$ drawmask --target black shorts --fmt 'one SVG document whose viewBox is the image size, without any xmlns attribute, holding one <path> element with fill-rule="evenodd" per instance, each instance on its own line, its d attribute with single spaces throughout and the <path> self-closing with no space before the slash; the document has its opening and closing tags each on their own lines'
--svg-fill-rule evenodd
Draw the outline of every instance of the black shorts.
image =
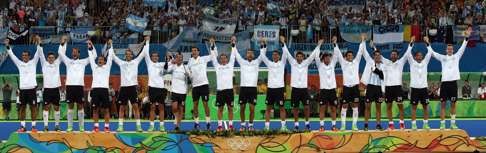
<svg viewBox="0 0 486 153">
<path fill-rule="evenodd" d="M 402 86 L 398 85 L 399 86 L 386 86 L 385 88 L 385 92 L 386 102 L 389 103 L 393 103 L 393 101 L 396 101 L 398 103 L 402 103 L 402 94 L 403 96 Z"/>
<path fill-rule="evenodd" d="M 127 86 L 125 87 L 121 87 L 118 96 L 118 104 L 123 105 L 127 105 L 129 100 L 131 104 L 138 103 L 137 96 L 137 86 Z"/>
<path fill-rule="evenodd" d="M 334 89 L 320 89 L 319 98 L 319 104 L 322 105 L 326 105 L 337 106 L 338 102 L 337 101 L 336 90 Z"/>
<path fill-rule="evenodd" d="M 254 105 L 256 104 L 257 96 L 257 88 L 255 87 L 241 87 L 240 89 L 239 100 L 239 104 L 244 104 L 249 103 Z"/>
<path fill-rule="evenodd" d="M 111 103 L 109 99 L 109 93 L 107 88 L 93 88 L 90 93 L 91 99 L 91 103 L 92 107 L 97 108 L 109 108 L 111 105 Z"/>
<path fill-rule="evenodd" d="M 164 104 L 167 94 L 167 90 L 162 88 L 159 88 L 149 87 L 148 92 L 149 96 L 149 100 L 151 104 L 155 103 L 156 104 Z"/>
<path fill-rule="evenodd" d="M 224 107 L 225 104 L 229 106 L 229 107 L 233 107 L 234 95 L 233 89 L 227 89 L 223 90 L 217 91 L 216 104 L 217 107 Z"/>
<path fill-rule="evenodd" d="M 19 98 L 20 105 L 25 105 L 27 104 L 32 105 L 36 105 L 37 103 L 36 90 L 35 88 L 33 89 L 20 89 Z"/>
<path fill-rule="evenodd" d="M 457 100 L 458 92 L 457 82 L 455 81 L 446 81 L 441 83 L 440 92 L 440 97 L 442 102 L 444 102 L 448 100 L 455 102 Z"/>
<path fill-rule="evenodd" d="M 207 102 L 209 99 L 209 87 L 206 83 L 206 85 L 196 86 L 198 87 L 193 87 L 192 92 L 192 97 L 193 101 L 199 101 L 200 99 L 204 102 Z"/>
<path fill-rule="evenodd" d="M 44 88 L 43 95 L 44 106 L 45 105 L 47 105 L 52 104 L 56 106 L 59 106 L 60 97 L 60 93 L 59 88 Z"/>
<path fill-rule="evenodd" d="M 382 103 L 383 101 L 383 94 L 381 88 L 381 86 L 372 85 L 368 84 L 366 90 L 366 101 L 364 102 L 369 103 L 373 102 Z"/>
<path fill-rule="evenodd" d="M 345 104 L 354 102 L 357 103 L 359 102 L 359 99 L 360 95 L 358 85 L 356 85 L 352 87 L 348 87 L 344 86 L 343 89 L 343 93 L 342 102 Z"/>
<path fill-rule="evenodd" d="M 186 94 L 182 94 L 174 93 L 174 91 L 171 95 L 171 98 L 172 102 L 176 102 L 180 105 L 184 105 L 185 104 Z"/>
<path fill-rule="evenodd" d="M 426 105 L 429 104 L 428 91 L 428 89 L 426 88 L 411 88 L 411 104 L 416 105 L 418 105 L 419 101 L 422 105 Z"/>
<path fill-rule="evenodd" d="M 82 86 L 75 86 L 70 85 L 66 86 L 66 97 L 67 103 L 75 102 L 78 103 L 85 103 L 83 102 L 84 92 L 84 87 Z"/>
<path fill-rule="evenodd" d="M 11 101 L 9 100 L 5 100 L 7 101 L 3 101 L 2 106 L 4 111 L 10 111 L 11 109 Z M 7 113 L 6 115 L 8 115 Z"/>
<path fill-rule="evenodd" d="M 302 102 L 304 106 L 310 104 L 308 90 L 307 88 L 292 88 L 291 95 L 291 103 L 292 107 L 296 108 L 299 107 L 300 103 L 301 102 Z"/>
<path fill-rule="evenodd" d="M 268 88 L 266 98 L 266 104 L 268 105 L 272 105 L 272 106 L 277 103 L 278 103 L 278 105 L 283 107 L 284 105 L 284 93 L 285 89 L 283 88 Z"/>
</svg>

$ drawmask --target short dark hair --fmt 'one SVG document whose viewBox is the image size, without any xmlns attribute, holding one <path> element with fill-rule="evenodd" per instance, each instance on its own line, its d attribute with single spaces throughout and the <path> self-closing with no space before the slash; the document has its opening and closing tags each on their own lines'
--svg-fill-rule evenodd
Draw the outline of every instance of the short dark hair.
<svg viewBox="0 0 486 153">
<path fill-rule="evenodd" d="M 325 52 L 326 53 L 321 53 L 320 58 L 321 60 L 327 57 L 333 56 L 332 55 L 332 54 Z"/>
<path fill-rule="evenodd" d="M 296 54 L 296 56 L 300 54 L 301 55 L 305 57 L 304 53 L 301 51 L 297 51 Z"/>
<path fill-rule="evenodd" d="M 275 53 L 279 54 L 279 51 L 277 50 L 275 50 L 271 53 Z"/>
<path fill-rule="evenodd" d="M 199 48 L 195 47 L 197 46 L 192 46 L 191 49 L 195 49 L 199 51 Z"/>
<path fill-rule="evenodd" d="M 374 55 L 378 54 L 381 55 L 381 52 L 379 51 L 374 51 L 373 54 Z"/>
<path fill-rule="evenodd" d="M 47 56 L 53 55 L 54 56 L 56 56 L 54 52 L 49 52 L 48 51 Z"/>
<path fill-rule="evenodd" d="M 391 53 L 395 52 L 395 53 L 399 54 L 398 50 L 394 49 L 393 50 L 392 48 Z"/>
<path fill-rule="evenodd" d="M 419 51 L 417 51 L 414 53 L 414 57 L 415 56 L 419 54 L 423 54 Z"/>
<path fill-rule="evenodd" d="M 353 52 L 350 50 L 349 50 L 345 52 L 345 56 L 347 56 L 349 54 L 353 55 Z"/>
<path fill-rule="evenodd" d="M 30 52 L 28 50 L 24 50 L 22 53 L 22 54 L 25 53 L 30 56 Z"/>
</svg>

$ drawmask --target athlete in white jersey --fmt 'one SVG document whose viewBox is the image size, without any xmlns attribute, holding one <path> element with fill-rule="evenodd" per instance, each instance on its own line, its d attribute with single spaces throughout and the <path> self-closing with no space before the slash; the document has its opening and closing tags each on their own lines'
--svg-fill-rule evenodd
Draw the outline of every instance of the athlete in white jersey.
<svg viewBox="0 0 486 153">
<path fill-rule="evenodd" d="M 183 117 L 184 109 L 183 109 L 188 89 L 188 80 L 190 76 L 190 72 L 188 68 L 183 63 L 183 56 L 179 51 L 172 62 L 172 64 L 168 66 L 168 72 L 172 73 L 171 87 L 172 113 L 174 114 L 175 118 L 174 125 L 175 123 L 175 131 L 179 131 L 180 129 L 180 124 Z"/>
<path fill-rule="evenodd" d="M 448 44 L 446 52 L 446 55 L 439 54 L 432 49 L 430 45 L 428 45 L 428 50 L 432 52 L 433 57 L 441 62 L 442 72 L 440 92 L 441 106 L 441 110 L 440 114 L 441 120 L 440 125 L 440 129 L 445 129 L 445 120 L 446 102 L 449 101 L 451 102 L 450 113 L 451 119 L 451 123 L 450 125 L 451 129 L 458 129 L 457 125 L 455 124 L 457 95 L 458 93 L 457 80 L 460 80 L 460 76 L 459 63 L 462 56 L 466 48 L 468 41 L 468 37 L 470 36 L 472 29 L 470 26 L 464 33 L 465 38 L 461 46 L 455 54 L 453 52 L 453 48 L 452 44 Z"/>
<path fill-rule="evenodd" d="M 324 121 L 325 115 L 329 106 L 331 110 L 330 115 L 332 119 L 332 130 L 337 132 L 336 123 L 336 108 L 338 104 L 337 99 L 336 89 L 337 85 L 336 86 L 335 68 L 337 61 L 337 56 L 333 55 L 329 53 L 325 53 L 319 56 L 315 56 L 315 60 L 319 73 L 320 92 L 319 93 L 319 110 L 320 126 L 319 131 L 325 131 L 324 125 Z"/>
<path fill-rule="evenodd" d="M 231 48 L 231 54 L 228 61 L 228 55 L 222 53 L 219 58 L 219 63 L 215 56 L 218 56 L 217 49 L 215 45 L 214 41 L 212 41 L 210 46 L 212 63 L 214 67 L 216 72 L 217 86 L 216 105 L 218 108 L 218 126 L 217 131 L 222 131 L 223 129 L 222 117 L 223 113 L 223 109 L 226 104 L 228 111 L 229 126 L 229 130 L 233 130 L 233 109 L 234 103 L 233 105 L 234 98 L 233 85 L 234 67 L 236 47 L 236 38 L 232 36 L 231 41 L 232 50 Z"/>
<path fill-rule="evenodd" d="M 193 115 L 195 123 L 194 125 L 194 129 L 199 129 L 199 100 L 201 100 L 203 104 L 205 115 L 206 125 L 206 129 L 209 130 L 210 128 L 210 112 L 208 104 L 209 96 L 209 84 L 207 76 L 207 64 L 211 59 L 209 55 L 204 56 L 200 56 L 200 50 L 196 47 L 191 47 L 191 53 L 192 57 L 189 60 L 187 66 L 189 68 L 191 75 L 192 90 L 193 108 Z"/>
<path fill-rule="evenodd" d="M 332 40 L 334 47 L 334 55 L 337 56 L 343 72 L 343 86 L 344 84 L 342 97 L 341 120 L 341 130 L 346 130 L 346 113 L 350 102 L 353 110 L 353 114 L 352 131 L 358 131 L 357 125 L 358 115 L 359 93 L 359 89 L 358 87 L 360 82 L 359 79 L 359 64 L 362 58 L 363 50 L 359 50 L 355 58 L 352 51 L 347 51 L 344 58 L 342 54 L 337 43 L 337 37 L 333 36 Z"/>
<path fill-rule="evenodd" d="M 37 109 L 36 86 L 37 88 L 36 75 L 36 68 L 38 60 L 39 52 L 42 48 L 38 47 L 37 50 L 32 59 L 30 59 L 30 55 L 29 51 L 23 51 L 21 54 L 21 60 L 16 57 L 12 50 L 12 48 L 9 43 L 9 39 L 5 39 L 5 44 L 7 52 L 10 58 L 18 69 L 19 73 L 19 100 L 20 104 L 19 113 L 19 118 L 21 122 L 21 125 L 18 132 L 26 132 L 25 123 L 26 109 L 26 105 L 29 105 L 30 111 L 31 111 L 32 127 L 31 131 L 34 133 L 37 132 L 36 125 Z M 36 44 L 39 45 L 41 41 L 36 41 Z"/>
<path fill-rule="evenodd" d="M 98 121 L 99 117 L 99 110 L 104 112 L 104 132 L 110 132 L 109 124 L 110 114 L 109 108 L 111 104 L 109 100 L 109 94 L 108 90 L 109 84 L 109 80 L 112 63 L 112 59 L 114 55 L 112 43 L 112 39 L 108 39 L 107 44 L 108 53 L 107 57 L 103 56 L 97 56 L 96 50 L 91 41 L 88 40 L 88 52 L 90 64 L 92 71 L 92 78 L 93 76 L 90 95 L 91 99 L 91 105 L 93 109 L 93 115 L 92 113 L 94 123 L 93 130 L 95 133 L 99 131 L 99 125 Z M 94 61 L 97 59 L 97 62 Z"/>
<path fill-rule="evenodd" d="M 417 130 L 416 119 L 416 114 L 417 106 L 420 102 L 422 104 L 424 117 L 423 124 L 423 129 L 430 129 L 428 122 L 428 106 L 429 102 L 428 93 L 428 85 L 427 78 L 428 72 L 427 67 L 433 52 L 428 51 L 424 57 L 420 51 L 416 51 L 414 57 L 410 51 L 407 56 L 410 67 L 410 81 L 411 93 L 412 115 L 411 117 L 412 121 L 412 130 Z M 428 37 L 424 37 L 425 44 L 430 44 Z"/>
<path fill-rule="evenodd" d="M 134 114 L 136 121 L 136 132 L 142 132 L 139 107 L 141 103 L 137 100 L 138 92 L 137 94 L 138 76 L 138 68 L 139 64 L 143 59 L 145 57 L 145 53 L 143 49 L 139 52 L 138 57 L 134 58 L 134 54 L 132 50 L 128 49 L 125 52 L 125 60 L 121 59 L 112 53 L 114 62 L 120 67 L 120 82 L 121 86 L 119 92 L 117 101 L 119 105 L 119 113 L 118 126 L 117 131 L 120 132 L 124 131 L 123 125 L 125 114 L 125 109 L 129 101 L 132 106 Z"/>
<path fill-rule="evenodd" d="M 52 105 L 55 111 L 54 115 L 55 121 L 55 131 L 60 131 L 60 125 L 59 127 L 60 117 L 60 112 L 59 108 L 60 94 L 59 88 L 61 85 L 60 77 L 60 73 L 59 69 L 61 62 L 60 58 L 56 58 L 55 54 L 52 52 L 48 52 L 47 57 L 47 61 L 44 56 L 43 49 L 39 44 L 41 51 L 39 53 L 40 62 L 42 67 L 43 77 L 43 98 L 44 104 L 43 109 L 44 131 L 47 132 L 48 130 L 48 121 L 50 106 Z M 62 37 L 60 43 L 58 50 L 66 50 L 67 37 Z M 35 37 L 37 41 L 41 41 L 41 37 Z"/>
<path fill-rule="evenodd" d="M 270 121 L 270 114 L 275 105 L 279 106 L 280 115 L 281 123 L 281 131 L 287 131 L 286 124 L 286 111 L 284 106 L 285 84 L 284 79 L 285 81 L 285 67 L 287 59 L 287 54 L 282 54 L 282 57 L 280 58 L 279 52 L 280 51 L 276 50 L 272 52 L 272 59 L 271 61 L 267 58 L 265 53 L 267 49 L 266 42 L 262 41 L 261 46 L 260 54 L 262 57 L 263 62 L 264 62 L 268 69 L 268 84 L 267 82 L 268 87 L 266 97 L 266 102 L 267 108 L 266 106 L 265 121 L 265 130 L 269 131 Z"/>
<path fill-rule="evenodd" d="M 258 80 L 259 66 L 261 62 L 261 55 L 255 59 L 254 50 L 248 49 L 246 53 L 246 59 L 242 58 L 238 51 L 236 51 L 235 56 L 236 60 L 240 66 L 240 91 L 239 95 L 240 113 L 241 124 L 240 128 L 240 132 L 246 130 L 250 131 L 254 131 L 253 122 L 255 114 L 255 107 L 257 100 L 257 84 Z M 247 128 L 247 124 L 245 121 L 245 112 L 247 102 L 249 105 L 250 110 L 249 119 L 249 123 Z"/>
</svg>

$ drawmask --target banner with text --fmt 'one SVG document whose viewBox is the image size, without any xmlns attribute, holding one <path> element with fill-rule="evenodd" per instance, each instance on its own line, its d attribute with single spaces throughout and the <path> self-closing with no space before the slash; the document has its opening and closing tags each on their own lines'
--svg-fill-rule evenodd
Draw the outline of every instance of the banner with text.
<svg viewBox="0 0 486 153">
<path fill-rule="evenodd" d="M 89 37 L 88 32 L 89 30 L 90 32 L 91 28 L 84 27 L 82 28 L 76 28 L 71 30 L 70 33 L 71 41 L 77 43 L 81 43 L 87 41 Z"/>
<path fill-rule="evenodd" d="M 144 5 L 147 6 L 156 7 L 160 7 L 165 8 L 166 2 L 166 0 L 143 0 Z"/>
<path fill-rule="evenodd" d="M 374 26 L 373 31 L 373 39 L 374 43 L 378 44 L 395 43 L 399 43 L 403 42 L 403 35 L 404 29 L 402 25 L 386 25 L 382 26 Z"/>
<path fill-rule="evenodd" d="M 467 25 L 458 25 L 454 26 L 454 33 L 453 31 L 454 41 L 456 42 L 460 42 L 464 39 L 464 35 L 465 29 L 466 31 L 469 26 Z M 480 26 L 474 25 L 476 26 L 472 26 L 472 32 L 469 38 L 469 40 L 480 40 Z"/>
<path fill-rule="evenodd" d="M 362 24 L 358 24 L 354 25 L 341 25 L 339 28 L 341 37 L 347 42 L 358 43 L 361 41 L 361 36 L 360 38 L 361 33 L 365 33 L 367 34 L 367 38 L 370 39 L 371 37 L 371 26 L 366 25 Z"/>
<path fill-rule="evenodd" d="M 42 43 L 51 43 L 52 39 L 58 37 L 55 37 L 56 33 L 56 27 L 54 26 L 35 26 L 30 28 L 32 34 L 39 35 L 42 39 Z"/>
<path fill-rule="evenodd" d="M 27 36 L 28 32 L 29 34 L 29 29 L 25 29 L 24 31 L 18 32 L 14 31 L 11 27 L 8 32 L 7 37 L 12 40 L 17 40 L 19 38 Z"/>
</svg>

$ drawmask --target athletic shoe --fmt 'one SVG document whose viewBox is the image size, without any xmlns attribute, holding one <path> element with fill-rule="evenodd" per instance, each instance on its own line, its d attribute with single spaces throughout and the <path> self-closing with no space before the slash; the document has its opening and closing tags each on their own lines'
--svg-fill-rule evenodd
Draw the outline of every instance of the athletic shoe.
<svg viewBox="0 0 486 153">
<path fill-rule="evenodd" d="M 209 130 L 210 130 L 211 124 L 209 123 L 206 124 L 206 129 Z"/>
<path fill-rule="evenodd" d="M 455 123 L 451 123 L 450 127 L 451 125 L 451 129 L 452 129 L 455 130 L 453 129 L 458 129 L 457 125 Z"/>
<path fill-rule="evenodd" d="M 154 130 L 154 126 L 152 125 L 146 130 L 149 132 L 153 132 Z"/>
<path fill-rule="evenodd" d="M 286 126 L 283 126 L 280 128 L 280 132 L 287 132 L 288 130 Z"/>
<path fill-rule="evenodd" d="M 47 126 L 44 126 L 44 132 L 48 132 L 49 130 Z"/>
<path fill-rule="evenodd" d="M 411 129 L 414 131 L 418 130 L 417 129 L 417 127 L 416 123 L 412 123 L 412 125 Z"/>
<path fill-rule="evenodd" d="M 253 126 L 249 126 L 248 129 L 248 131 L 254 131 L 254 127 Z"/>
<path fill-rule="evenodd" d="M 378 130 L 382 131 L 383 129 L 381 125 L 382 124 L 377 124 L 376 126 L 376 130 Z"/>
<path fill-rule="evenodd" d="M 388 124 L 388 130 L 392 131 L 393 130 L 395 129 L 394 124 Z"/>
<path fill-rule="evenodd" d="M 79 130 L 80 132 L 84 132 L 85 130 L 84 129 L 84 125 L 80 125 Z"/>
<path fill-rule="evenodd" d="M 347 130 L 346 129 L 346 125 L 347 124 L 343 123 L 342 122 L 340 130 L 343 131 Z"/>
<path fill-rule="evenodd" d="M 92 132 L 94 133 L 98 133 L 99 131 L 99 127 L 94 127 Z"/>
<path fill-rule="evenodd" d="M 142 125 L 136 125 L 136 131 L 139 132 L 143 132 L 143 130 L 141 126 Z"/>
<path fill-rule="evenodd" d="M 200 126 L 198 125 L 200 124 L 196 123 L 194 125 L 194 130 L 197 130 L 198 131 Z"/>
<path fill-rule="evenodd" d="M 264 127 L 264 131 L 270 131 L 270 128 L 268 127 Z"/>
<path fill-rule="evenodd" d="M 399 123 L 400 129 L 400 130 L 404 130 L 405 128 L 405 127 L 404 123 Z"/>
<path fill-rule="evenodd" d="M 55 131 L 59 132 L 60 130 L 61 132 L 60 126 L 58 125 L 55 126 Z"/>
<path fill-rule="evenodd" d="M 305 126 L 305 130 L 310 130 L 311 129 L 309 124 L 306 124 Z"/>
<path fill-rule="evenodd" d="M 320 126 L 320 127 L 319 131 L 322 132 L 326 131 L 325 130 L 324 126 Z"/>
<path fill-rule="evenodd" d="M 121 126 L 119 125 L 116 131 L 119 132 L 123 132 L 124 131 L 123 126 Z"/>
<path fill-rule="evenodd" d="M 25 127 L 22 126 L 16 131 L 20 133 L 26 132 L 26 131 Z"/>
<path fill-rule="evenodd" d="M 165 126 L 161 125 L 159 127 L 159 131 L 161 132 L 165 132 Z"/>
<path fill-rule="evenodd" d="M 73 130 L 72 125 L 70 126 L 69 124 L 66 130 L 68 132 L 72 132 Z"/>
<path fill-rule="evenodd" d="M 440 123 L 440 130 L 444 130 L 446 126 L 445 123 Z"/>
<path fill-rule="evenodd" d="M 222 126 L 218 126 L 217 128 L 217 132 L 222 132 L 223 131 L 223 127 Z"/>
<path fill-rule="evenodd" d="M 31 132 L 32 133 L 37 133 L 37 129 L 34 127 L 32 127 Z"/>
<path fill-rule="evenodd" d="M 425 124 L 424 123 L 423 128 L 425 130 L 430 130 L 430 128 L 428 124 L 429 123 Z"/>
<path fill-rule="evenodd" d="M 106 133 L 110 133 L 110 128 L 108 127 L 104 127 L 104 132 Z"/>
<path fill-rule="evenodd" d="M 358 131 L 358 128 L 356 124 L 353 124 L 352 127 L 352 131 Z"/>
<path fill-rule="evenodd" d="M 332 131 L 336 132 L 337 130 L 338 132 L 338 127 L 337 129 L 336 125 L 333 125 L 332 127 Z"/>
<path fill-rule="evenodd" d="M 299 130 L 299 126 L 294 126 L 294 130 L 293 128 L 294 132 L 300 131 Z"/>
<path fill-rule="evenodd" d="M 241 126 L 239 130 L 241 132 L 245 131 L 246 127 L 245 129 L 245 126 Z"/>
</svg>

